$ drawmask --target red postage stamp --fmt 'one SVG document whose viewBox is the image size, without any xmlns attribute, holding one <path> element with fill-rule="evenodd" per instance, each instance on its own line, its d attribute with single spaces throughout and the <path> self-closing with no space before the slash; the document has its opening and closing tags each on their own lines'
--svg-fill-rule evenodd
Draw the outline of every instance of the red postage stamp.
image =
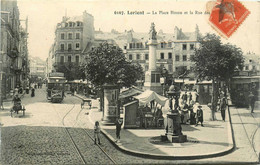
<svg viewBox="0 0 260 165">
<path fill-rule="evenodd" d="M 241 3 L 236 0 L 217 0 L 217 1 L 211 12 L 209 20 L 212 24 L 215 29 L 223 34 L 227 37 L 229 38 L 237 29 L 240 25 L 246 18 L 250 13 L 250 11 L 244 7 Z"/>
</svg>

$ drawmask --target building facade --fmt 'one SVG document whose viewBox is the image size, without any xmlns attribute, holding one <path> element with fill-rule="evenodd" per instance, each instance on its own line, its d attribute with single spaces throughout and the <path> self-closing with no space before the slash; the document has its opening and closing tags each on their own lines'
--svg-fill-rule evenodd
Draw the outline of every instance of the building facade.
<svg viewBox="0 0 260 165">
<path fill-rule="evenodd" d="M 174 34 L 164 33 L 160 30 L 157 35 L 158 41 L 156 52 L 156 56 L 157 60 L 156 63 L 158 68 L 163 68 L 167 69 L 168 73 L 171 74 L 185 70 L 191 70 L 193 63 L 191 62 L 191 58 L 195 52 L 195 48 L 199 46 L 198 38 L 199 34 L 199 30 L 196 25 L 195 31 L 190 33 L 186 32 L 182 32 L 182 30 L 177 27 L 174 28 Z M 146 72 L 149 68 L 148 59 L 149 61 L 148 44 L 147 46 L 148 40 L 148 33 L 146 34 L 135 33 L 132 31 L 128 31 L 127 38 L 127 43 L 125 47 L 124 46 L 126 58 L 130 61 L 141 64 L 141 65 Z"/>
<path fill-rule="evenodd" d="M 31 81 L 35 82 L 36 80 L 34 79 L 43 79 L 41 80 L 45 79 L 46 73 L 45 68 L 46 70 L 46 65 L 45 61 L 41 59 L 38 57 L 30 57 L 30 73 Z"/>
<path fill-rule="evenodd" d="M 53 67 L 48 67 L 48 72 L 52 71 L 63 72 L 68 79 L 73 79 L 74 77 L 70 77 L 73 71 L 75 71 L 80 65 L 82 61 L 83 63 L 85 53 L 89 49 L 91 44 L 94 40 L 94 20 L 93 16 L 89 14 L 85 11 L 82 16 L 68 17 L 64 16 L 61 22 L 57 24 L 55 34 L 55 41 L 50 50 L 48 60 L 49 63 L 53 63 Z"/>
<path fill-rule="evenodd" d="M 0 92 L 2 97 L 5 98 L 11 94 L 13 90 L 16 86 L 24 86 L 27 80 L 29 71 L 28 66 L 28 60 L 27 37 L 28 39 L 27 27 L 23 29 L 20 24 L 20 17 L 19 10 L 17 5 L 17 1 L 2 0 L 1 3 L 1 46 L 0 67 L 1 73 L 0 80 L 0 84 L 1 90 Z M 27 22 L 26 25 L 27 26 Z"/>
</svg>

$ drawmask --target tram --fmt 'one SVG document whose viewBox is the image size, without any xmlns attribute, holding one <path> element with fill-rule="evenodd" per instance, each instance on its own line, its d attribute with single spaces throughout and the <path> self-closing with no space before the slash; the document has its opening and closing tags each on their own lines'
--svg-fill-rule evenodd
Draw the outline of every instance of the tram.
<svg viewBox="0 0 260 165">
<path fill-rule="evenodd" d="M 49 73 L 49 75 L 47 83 L 47 99 L 54 103 L 54 102 L 58 102 L 59 103 L 63 101 L 64 97 L 64 91 L 66 80 L 64 76 L 64 73 L 56 72 L 52 72 L 54 73 Z"/>
</svg>

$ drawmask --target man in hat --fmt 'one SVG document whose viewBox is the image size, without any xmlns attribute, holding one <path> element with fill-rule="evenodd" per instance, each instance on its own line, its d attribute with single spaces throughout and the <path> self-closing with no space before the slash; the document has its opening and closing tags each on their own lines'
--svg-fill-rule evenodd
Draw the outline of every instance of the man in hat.
<svg viewBox="0 0 260 165">
<path fill-rule="evenodd" d="M 119 118 L 116 123 L 116 139 L 117 137 L 116 143 L 119 139 L 120 141 L 120 134 L 121 128 L 123 121 L 122 123 L 122 119 Z"/>
<path fill-rule="evenodd" d="M 198 107 L 196 115 L 197 120 L 196 125 L 197 126 L 200 121 L 202 127 L 204 127 L 203 122 L 203 112 L 202 107 L 199 103 L 198 106 Z"/>
</svg>

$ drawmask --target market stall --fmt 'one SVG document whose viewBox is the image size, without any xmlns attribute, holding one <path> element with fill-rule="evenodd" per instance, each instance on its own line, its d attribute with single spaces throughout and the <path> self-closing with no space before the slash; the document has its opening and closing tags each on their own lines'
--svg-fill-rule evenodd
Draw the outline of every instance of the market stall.
<svg viewBox="0 0 260 165">
<path fill-rule="evenodd" d="M 137 96 L 135 96 L 133 97 L 139 101 L 139 105 L 137 117 L 140 123 L 140 127 L 148 128 L 157 127 L 163 127 L 163 117 L 162 108 L 165 104 L 166 100 L 168 100 L 168 98 L 162 96 L 153 91 L 147 90 L 146 91 Z"/>
</svg>

